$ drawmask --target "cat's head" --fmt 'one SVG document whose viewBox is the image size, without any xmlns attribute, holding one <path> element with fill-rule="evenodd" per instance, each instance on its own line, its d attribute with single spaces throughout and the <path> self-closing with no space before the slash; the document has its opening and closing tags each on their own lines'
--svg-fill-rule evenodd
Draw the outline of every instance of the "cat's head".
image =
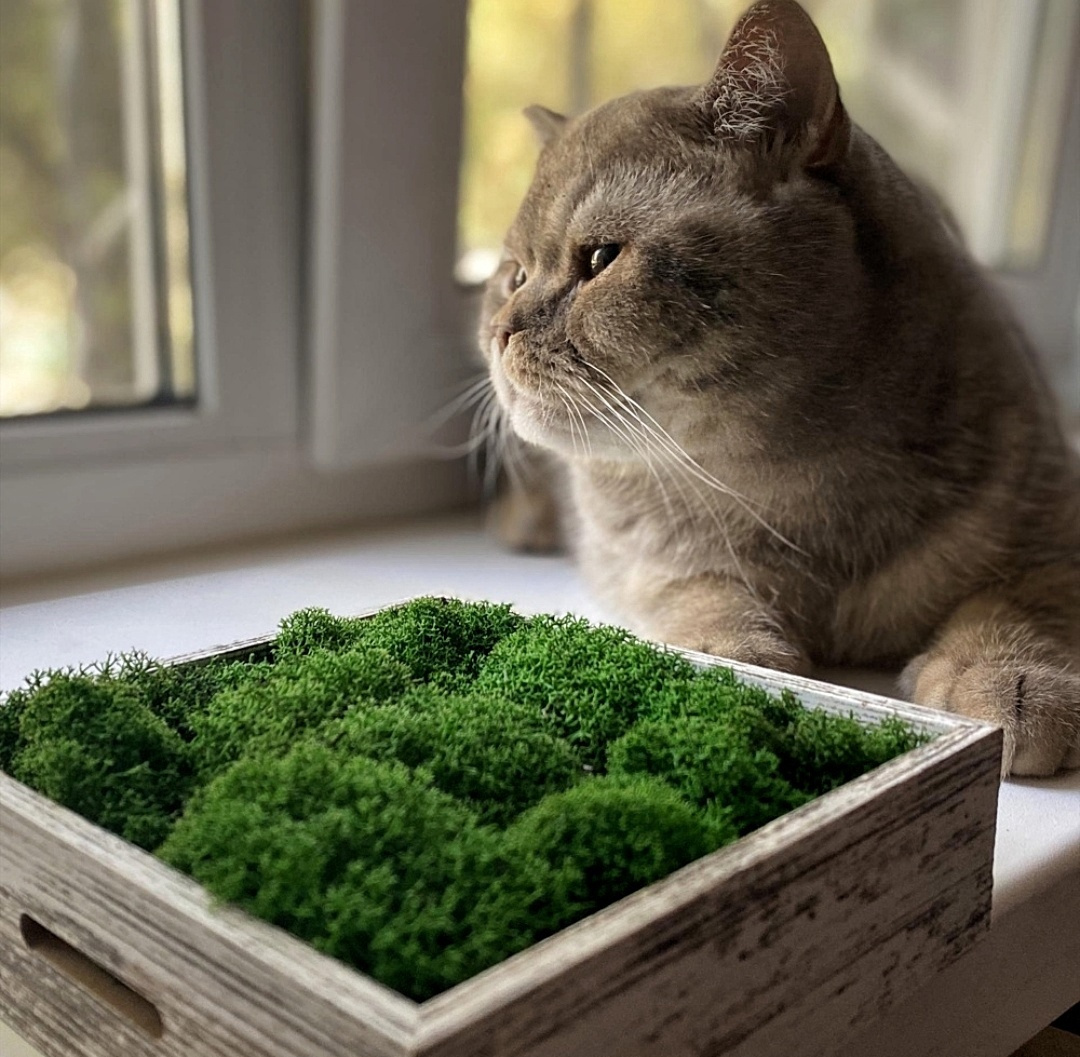
<svg viewBox="0 0 1080 1057">
<path fill-rule="evenodd" d="M 602 422 L 625 395 L 675 431 L 679 414 L 748 414 L 773 392 L 780 400 L 833 354 L 824 334 L 845 325 L 847 297 L 856 282 L 854 224 L 840 188 L 852 135 L 824 44 L 806 13 L 793 0 L 762 0 L 737 25 L 706 85 L 632 93 L 572 120 L 537 107 L 526 111 L 544 142 L 533 182 L 506 239 L 502 264 L 488 284 L 479 338 L 497 392 L 515 430 L 527 440 L 558 451 L 634 457 L 634 432 Z"/>
</svg>

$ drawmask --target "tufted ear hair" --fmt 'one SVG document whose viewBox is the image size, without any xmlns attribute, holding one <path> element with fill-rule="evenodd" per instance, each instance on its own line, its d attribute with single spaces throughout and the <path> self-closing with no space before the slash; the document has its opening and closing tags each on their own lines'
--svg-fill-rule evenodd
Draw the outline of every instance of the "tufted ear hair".
<svg viewBox="0 0 1080 1057">
<path fill-rule="evenodd" d="M 846 154 L 850 135 L 850 121 L 840 101 L 839 91 L 825 45 L 811 19 L 795 0 L 759 0 L 741 17 L 732 32 L 710 81 L 699 91 L 696 102 L 705 109 L 715 134 L 726 142 L 743 145 L 780 162 L 785 169 L 798 164 L 810 170 L 827 168 L 840 162 Z"/>
<path fill-rule="evenodd" d="M 530 122 L 542 146 L 546 146 L 559 137 L 568 121 L 567 117 L 540 105 L 533 105 L 528 107 L 523 111 L 524 115 Z"/>
</svg>

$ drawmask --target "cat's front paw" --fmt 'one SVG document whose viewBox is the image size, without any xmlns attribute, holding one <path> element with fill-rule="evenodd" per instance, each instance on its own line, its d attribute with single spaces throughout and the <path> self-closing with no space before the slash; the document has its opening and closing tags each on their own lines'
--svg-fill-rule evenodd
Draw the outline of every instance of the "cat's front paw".
<svg viewBox="0 0 1080 1057">
<path fill-rule="evenodd" d="M 1027 661 L 984 658 L 964 666 L 945 653 L 929 653 L 914 659 L 901 676 L 901 688 L 914 702 L 962 714 L 1001 726 L 1004 733 L 1003 776 L 1048 776 L 1063 768 L 1080 767 L 1080 675 L 1049 661 Z"/>
<path fill-rule="evenodd" d="M 533 553 L 553 553 L 562 549 L 563 543 L 558 505 L 553 495 L 544 489 L 530 489 L 511 487 L 496 495 L 487 509 L 487 524 L 489 532 L 504 546 L 511 550 Z"/>
<path fill-rule="evenodd" d="M 810 675 L 812 665 L 806 653 L 777 632 L 758 629 L 743 631 L 724 629 L 703 629 L 696 631 L 687 629 L 658 636 L 670 644 L 730 660 L 799 675 Z"/>
</svg>

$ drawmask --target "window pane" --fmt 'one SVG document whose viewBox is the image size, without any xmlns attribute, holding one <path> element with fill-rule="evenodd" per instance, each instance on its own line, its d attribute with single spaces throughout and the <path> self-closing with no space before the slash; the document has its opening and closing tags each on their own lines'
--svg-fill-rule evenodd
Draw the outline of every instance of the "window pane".
<svg viewBox="0 0 1080 1057">
<path fill-rule="evenodd" d="M 910 172 L 931 184 L 951 207 L 979 258 L 995 266 L 1032 267 L 1042 258 L 1053 197 L 1053 178 L 1061 141 L 1079 6 L 1074 0 L 803 0 L 827 42 L 847 108 Z M 457 277 L 476 282 L 491 270 L 503 234 L 528 183 L 536 152 L 533 135 L 519 111 L 534 102 L 570 114 L 632 89 L 703 82 L 712 69 L 735 19 L 750 5 L 745 0 L 471 0 Z"/>
<path fill-rule="evenodd" d="M 181 77 L 179 0 L 0 0 L 0 317 L 0 414 L 8 417 L 66 411 L 166 404 L 193 400 L 195 393 L 184 133 Z"/>
</svg>

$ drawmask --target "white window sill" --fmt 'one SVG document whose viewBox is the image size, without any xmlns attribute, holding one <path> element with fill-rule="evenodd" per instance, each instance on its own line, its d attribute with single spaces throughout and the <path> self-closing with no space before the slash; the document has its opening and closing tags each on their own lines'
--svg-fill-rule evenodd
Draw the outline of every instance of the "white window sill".
<svg viewBox="0 0 1080 1057">
<path fill-rule="evenodd" d="M 340 614 L 358 612 L 419 594 L 444 594 L 511 602 L 526 611 L 572 611 L 598 620 L 605 617 L 565 559 L 507 555 L 487 540 L 472 517 L 460 516 L 241 548 L 235 547 L 59 578 L 22 581 L 6 586 L 0 606 L 0 686 L 10 690 L 34 669 L 83 663 L 135 647 L 162 658 L 270 632 L 282 616 L 304 606 L 322 606 Z M 1048 781 L 1008 781 L 1001 789 L 995 862 L 994 925 L 989 937 L 922 991 L 894 1009 L 843 1050 L 848 1055 L 1003 1056 L 1041 1029 L 1080 993 L 1080 770 Z M 887 693 L 884 678 L 842 672 L 841 680 Z"/>
</svg>

